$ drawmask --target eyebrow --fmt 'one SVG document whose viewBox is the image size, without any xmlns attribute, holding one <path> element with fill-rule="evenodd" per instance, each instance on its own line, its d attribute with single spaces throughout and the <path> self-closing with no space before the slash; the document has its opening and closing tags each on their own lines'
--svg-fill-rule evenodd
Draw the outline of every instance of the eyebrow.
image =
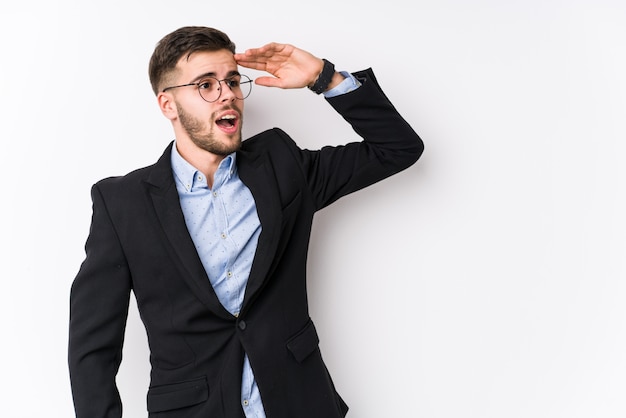
<svg viewBox="0 0 626 418">
<path fill-rule="evenodd" d="M 192 81 L 192 83 L 198 82 L 200 80 L 206 77 L 212 77 L 217 78 L 217 76 L 215 72 L 208 72 L 195 77 Z M 230 70 L 227 74 L 225 78 L 229 78 L 233 76 L 240 75 L 239 71 L 235 70 Z"/>
</svg>

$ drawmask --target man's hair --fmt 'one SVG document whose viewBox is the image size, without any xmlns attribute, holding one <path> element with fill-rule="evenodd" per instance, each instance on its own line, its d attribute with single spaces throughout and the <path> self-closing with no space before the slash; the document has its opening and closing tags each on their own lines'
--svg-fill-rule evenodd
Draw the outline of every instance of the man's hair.
<svg viewBox="0 0 626 418">
<path fill-rule="evenodd" d="M 195 26 L 189 26 L 180 28 L 162 38 L 157 44 L 150 60 L 149 67 L 149 76 L 151 85 L 155 95 L 159 92 L 169 75 L 173 73 L 179 60 L 183 57 L 188 57 L 195 52 L 206 51 L 216 51 L 225 49 L 235 54 L 235 45 L 226 34 L 214 28 Z"/>
</svg>

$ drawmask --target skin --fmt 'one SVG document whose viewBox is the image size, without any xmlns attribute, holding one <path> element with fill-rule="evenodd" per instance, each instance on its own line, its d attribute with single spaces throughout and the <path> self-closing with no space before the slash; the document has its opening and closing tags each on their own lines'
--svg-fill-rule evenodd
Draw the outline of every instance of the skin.
<svg viewBox="0 0 626 418">
<path fill-rule="evenodd" d="M 204 174 L 212 188 L 214 174 L 224 157 L 241 147 L 244 100 L 237 99 L 229 88 L 223 88 L 219 99 L 211 104 L 201 98 L 195 86 L 189 86 L 158 93 L 157 100 L 161 111 L 171 122 L 175 133 L 177 150 L 187 161 Z M 267 72 L 270 75 L 258 77 L 255 81 L 256 85 L 286 89 L 299 88 L 313 85 L 323 68 L 323 61 L 311 54 L 288 44 L 270 43 L 259 48 L 248 49 L 243 53 L 233 54 L 227 50 L 198 52 L 180 59 L 176 67 L 174 85 L 195 82 L 202 75 L 212 75 L 221 80 L 238 70 L 239 66 Z M 344 77 L 336 71 L 328 88 L 333 88 L 343 81 Z M 231 123 L 218 122 L 225 115 L 235 116 Z"/>
</svg>

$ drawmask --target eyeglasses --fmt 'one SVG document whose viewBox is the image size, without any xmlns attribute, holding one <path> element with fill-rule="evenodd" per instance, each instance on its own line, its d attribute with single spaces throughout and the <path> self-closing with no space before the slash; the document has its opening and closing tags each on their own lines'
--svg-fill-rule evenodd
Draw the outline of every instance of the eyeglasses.
<svg viewBox="0 0 626 418">
<path fill-rule="evenodd" d="M 220 80 L 214 77 L 208 76 L 201 79 L 197 82 L 168 87 L 163 89 L 162 92 L 181 87 L 192 86 L 196 86 L 202 99 L 210 103 L 217 101 L 221 97 L 222 89 L 222 82 L 229 87 L 237 99 L 242 100 L 248 97 L 251 92 L 252 86 L 252 80 L 246 75 L 237 74 Z"/>
</svg>

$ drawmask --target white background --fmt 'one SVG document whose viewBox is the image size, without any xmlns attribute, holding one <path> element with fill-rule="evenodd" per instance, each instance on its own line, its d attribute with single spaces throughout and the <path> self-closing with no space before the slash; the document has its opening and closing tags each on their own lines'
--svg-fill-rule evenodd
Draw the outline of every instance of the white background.
<svg viewBox="0 0 626 418">
<path fill-rule="evenodd" d="M 155 161 L 173 136 L 169 123 L 159 112 L 147 78 L 147 63 L 155 43 L 165 34 L 183 25 L 209 25 L 225 30 L 242 50 L 272 41 L 293 43 L 350 71 L 372 67 L 389 98 L 423 138 L 427 148 L 419 163 L 396 176 L 338 202 L 317 215 L 310 254 L 309 277 L 311 312 L 320 333 L 322 351 L 340 393 L 352 409 L 347 417 L 492 418 L 606 418 L 626 416 L 626 174 L 623 163 L 626 150 L 626 3 L 620 0 L 558 1 L 554 0 L 484 1 L 441 0 L 220 2 L 198 1 L 39 1 L 0 5 L 0 74 L 1 122 L 0 313 L 3 417 L 69 417 L 73 414 L 66 360 L 69 288 L 81 262 L 91 214 L 90 185 L 105 176 L 122 174 Z M 285 91 L 256 87 L 246 104 L 246 136 L 279 125 L 306 148 L 356 140 L 356 136 L 322 99 L 305 90 Z M 145 333 L 132 305 L 119 383 L 127 418 L 144 417 L 149 369 Z"/>
</svg>

